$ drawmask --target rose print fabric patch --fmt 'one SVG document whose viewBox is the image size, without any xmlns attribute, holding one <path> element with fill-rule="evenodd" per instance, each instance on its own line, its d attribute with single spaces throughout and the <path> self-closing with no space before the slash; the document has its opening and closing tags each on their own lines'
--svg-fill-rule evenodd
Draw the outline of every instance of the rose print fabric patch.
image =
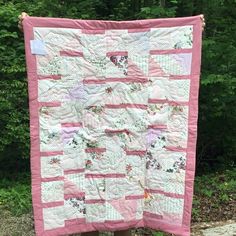
<svg viewBox="0 0 236 236">
<path fill-rule="evenodd" d="M 197 129 L 198 101 L 201 49 L 201 21 L 200 16 L 182 18 L 142 20 L 134 21 L 97 21 L 28 17 L 23 21 L 24 27 L 29 94 L 31 150 L 32 194 L 36 235 L 44 236 L 65 235 L 93 231 L 113 231 L 141 227 L 145 227 L 185 236 L 190 235 L 190 226 L 195 164 L 195 156 Z"/>
</svg>

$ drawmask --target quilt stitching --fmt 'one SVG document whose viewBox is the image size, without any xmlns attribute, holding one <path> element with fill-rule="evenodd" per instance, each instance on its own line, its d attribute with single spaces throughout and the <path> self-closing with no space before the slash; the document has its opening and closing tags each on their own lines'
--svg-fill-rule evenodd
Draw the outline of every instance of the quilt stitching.
<svg viewBox="0 0 236 236">
<path fill-rule="evenodd" d="M 39 166 L 31 168 L 39 168 L 38 175 L 32 177 L 40 180 L 37 186 L 41 191 L 33 190 L 40 202 L 40 219 L 36 217 L 36 234 L 41 235 L 57 235 L 58 229 L 74 232 L 80 232 L 98 229 L 109 230 L 121 227 L 144 226 L 155 227 L 182 235 L 189 235 L 189 212 L 191 208 L 186 192 L 188 188 L 192 191 L 192 182 L 186 182 L 187 171 L 194 171 L 189 155 L 189 140 L 189 132 L 194 132 L 189 125 L 192 106 L 192 91 L 192 80 L 198 80 L 199 63 L 194 66 L 193 54 L 195 39 L 194 30 L 195 24 L 187 24 L 183 26 L 155 27 L 145 28 L 146 33 L 133 30 L 106 29 L 98 32 L 85 30 L 53 27 L 32 27 L 34 39 L 41 40 L 44 44 L 47 55 L 34 55 L 35 76 L 37 97 L 36 96 L 38 123 L 38 137 L 30 136 L 39 140 Z M 27 60 L 33 55 L 28 51 Z M 28 93 L 33 96 L 32 89 Z M 39 229 L 39 219 L 42 224 Z"/>
</svg>

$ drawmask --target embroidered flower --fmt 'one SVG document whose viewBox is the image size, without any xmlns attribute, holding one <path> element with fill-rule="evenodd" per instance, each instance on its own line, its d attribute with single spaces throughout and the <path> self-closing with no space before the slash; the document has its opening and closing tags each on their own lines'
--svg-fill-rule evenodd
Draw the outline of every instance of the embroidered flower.
<svg viewBox="0 0 236 236">
<path fill-rule="evenodd" d="M 117 60 L 116 56 L 111 56 L 110 58 L 111 62 L 113 62 L 116 66 L 117 64 Z"/>
<path fill-rule="evenodd" d="M 146 169 L 159 170 L 162 168 L 159 162 L 157 162 L 157 160 L 153 157 L 151 152 L 149 151 L 148 150 L 146 157 L 147 158 L 146 165 Z"/>
<path fill-rule="evenodd" d="M 130 86 L 130 91 L 132 92 L 141 91 L 142 90 L 142 86 L 141 83 L 137 83 L 135 84 L 136 83 L 131 83 Z"/>
<path fill-rule="evenodd" d="M 171 116 L 177 115 L 183 112 L 183 107 L 179 106 L 172 106 Z"/>
<path fill-rule="evenodd" d="M 87 148 L 93 148 L 98 147 L 98 142 L 95 140 L 87 140 L 87 143 L 86 144 Z"/>
<path fill-rule="evenodd" d="M 124 75 L 128 75 L 128 56 L 121 56 L 117 55 L 117 56 L 114 55 L 110 57 L 111 62 L 115 64 L 115 66 L 116 66 L 122 71 Z"/>
<path fill-rule="evenodd" d="M 93 112 L 97 114 L 101 114 L 104 110 L 104 106 L 91 106 L 86 109 L 93 111 L 91 112 Z"/>
<path fill-rule="evenodd" d="M 48 107 L 41 107 L 39 111 L 40 113 L 45 115 L 48 116 L 49 114 Z"/>
<path fill-rule="evenodd" d="M 145 199 L 149 199 L 150 198 L 150 194 L 146 191 L 144 193 L 144 197 Z"/>
<path fill-rule="evenodd" d="M 126 167 L 126 171 L 128 175 L 132 170 L 132 165 L 131 164 L 127 164 Z"/>
<path fill-rule="evenodd" d="M 99 153 L 93 152 L 91 153 L 91 157 L 94 161 L 94 159 L 99 160 L 101 160 L 103 156 L 103 153 Z"/>
<path fill-rule="evenodd" d="M 151 203 L 154 198 L 152 195 L 145 190 L 144 193 L 144 203 L 149 205 L 150 207 L 151 205 Z"/>
<path fill-rule="evenodd" d="M 111 92 L 112 94 L 113 89 L 110 87 L 109 87 L 105 89 L 106 93 L 110 94 Z"/>
<path fill-rule="evenodd" d="M 87 160 L 85 164 L 85 165 L 87 169 L 91 168 L 92 164 L 92 161 L 91 160 Z"/>
<path fill-rule="evenodd" d="M 185 158 L 181 157 L 180 157 L 178 161 L 175 161 L 174 165 L 173 163 L 173 168 L 174 168 L 176 172 L 180 172 L 180 169 L 185 170 L 186 161 Z"/>
<path fill-rule="evenodd" d="M 167 169 L 166 172 L 173 173 L 180 173 L 181 168 L 183 170 L 185 170 L 186 163 L 186 159 L 185 158 L 181 156 L 179 159 L 180 160 L 175 161 L 172 167 L 172 168 Z"/>
<path fill-rule="evenodd" d="M 60 164 L 60 159 L 59 159 L 55 157 L 53 157 L 50 161 L 49 163 L 52 165 L 55 164 Z"/>
<path fill-rule="evenodd" d="M 80 213 L 86 214 L 85 204 L 84 203 L 85 197 L 78 197 L 74 198 L 71 198 L 68 200 L 70 205 L 72 205 L 72 207 L 77 209 Z"/>
</svg>

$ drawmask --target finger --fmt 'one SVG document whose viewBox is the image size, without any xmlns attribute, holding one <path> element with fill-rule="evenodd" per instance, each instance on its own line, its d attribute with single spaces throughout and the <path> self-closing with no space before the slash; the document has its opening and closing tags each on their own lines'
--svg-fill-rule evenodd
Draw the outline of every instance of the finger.
<svg viewBox="0 0 236 236">
<path fill-rule="evenodd" d="M 23 31 L 23 29 L 22 25 L 19 25 L 18 23 L 18 29 L 19 27 L 20 31 Z"/>
<path fill-rule="evenodd" d="M 29 16 L 26 12 L 22 12 L 22 18 L 24 18 L 28 16 Z"/>
<path fill-rule="evenodd" d="M 202 29 L 204 32 L 205 28 L 205 24 L 202 25 Z"/>
<path fill-rule="evenodd" d="M 21 21 L 25 20 L 23 19 L 29 16 L 27 13 L 23 12 L 22 11 L 21 15 L 18 16 L 18 19 Z"/>
<path fill-rule="evenodd" d="M 21 25 L 22 25 L 22 20 L 20 20 L 22 19 L 18 20 L 18 26 Z"/>
<path fill-rule="evenodd" d="M 18 22 L 18 27 L 22 27 L 22 22 Z"/>
</svg>

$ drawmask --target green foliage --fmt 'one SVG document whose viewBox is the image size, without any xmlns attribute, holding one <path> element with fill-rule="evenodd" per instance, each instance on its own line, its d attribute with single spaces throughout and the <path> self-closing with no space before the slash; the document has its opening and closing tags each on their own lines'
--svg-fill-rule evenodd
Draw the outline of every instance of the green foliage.
<svg viewBox="0 0 236 236">
<path fill-rule="evenodd" d="M 226 170 L 224 174 L 218 173 L 214 174 L 210 174 L 197 177 L 196 176 L 195 183 L 195 193 L 209 197 L 210 197 L 215 194 L 219 193 L 223 196 L 225 194 L 230 193 L 234 190 L 236 189 L 236 169 L 231 169 L 233 170 Z"/>
<path fill-rule="evenodd" d="M 16 160 L 29 157 L 29 122 L 28 101 L 23 34 L 17 29 L 17 16 L 23 11 L 35 16 L 63 17 L 70 18 L 116 20 L 125 20 L 196 15 L 204 12 L 206 20 L 206 29 L 204 33 L 202 56 L 202 69 L 200 95 L 197 161 L 198 172 L 202 170 L 209 171 L 234 165 L 235 161 L 236 145 L 235 135 L 236 131 L 235 97 L 236 79 L 236 10 L 236 2 L 232 0 L 223 1 L 219 0 L 200 1 L 178 0 L 129 0 L 125 1 L 119 0 L 83 0 L 79 1 L 73 0 L 69 1 L 59 0 L 28 0 L 24 1 L 16 0 L 0 0 L 0 56 L 0 136 L 0 160 L 9 158 Z"/>
<path fill-rule="evenodd" d="M 236 26 L 235 22 L 236 18 L 236 14 L 234 10 L 236 6 L 236 1 L 212 1 L 202 4 L 206 18 L 207 25 L 203 43 L 202 74 L 201 79 L 200 102 L 199 122 L 198 145 L 198 164 L 207 163 L 218 168 L 223 165 L 234 165 L 236 149 L 236 125 L 236 112 L 235 108 L 236 102 L 235 98 L 236 82 L 236 53 Z"/>
<path fill-rule="evenodd" d="M 32 207 L 31 202 L 30 181 L 30 176 L 28 175 L 19 175 L 17 181 L 10 179 L 2 178 L 0 182 L 0 206 L 8 210 L 13 214 L 11 215 L 17 216 L 21 215 L 30 211 Z"/>
<path fill-rule="evenodd" d="M 209 174 L 201 176 L 196 177 L 195 182 L 193 204 L 192 213 L 192 217 L 193 221 L 200 221 L 218 220 L 218 219 L 222 220 L 227 219 L 224 215 L 226 212 L 229 216 L 227 217 L 231 218 L 230 213 L 235 201 L 236 177 L 236 168 L 230 170 L 226 170 L 223 172 L 217 172 L 213 174 Z M 212 214 L 211 218 L 209 218 L 209 214 Z"/>
<path fill-rule="evenodd" d="M 1 53 L 0 62 L 0 88 L 1 86 L 0 95 L 0 149 L 0 159 L 7 155 L 11 149 L 11 158 L 16 158 L 19 154 L 22 158 L 30 156 L 28 150 L 29 148 L 28 108 L 27 91 L 27 82 L 25 78 L 25 68 L 24 47 L 22 35 L 18 30 L 17 25 L 17 17 L 20 12 L 16 8 L 11 1 L 10 3 L 5 4 L 0 7 L 0 55 Z"/>
</svg>

